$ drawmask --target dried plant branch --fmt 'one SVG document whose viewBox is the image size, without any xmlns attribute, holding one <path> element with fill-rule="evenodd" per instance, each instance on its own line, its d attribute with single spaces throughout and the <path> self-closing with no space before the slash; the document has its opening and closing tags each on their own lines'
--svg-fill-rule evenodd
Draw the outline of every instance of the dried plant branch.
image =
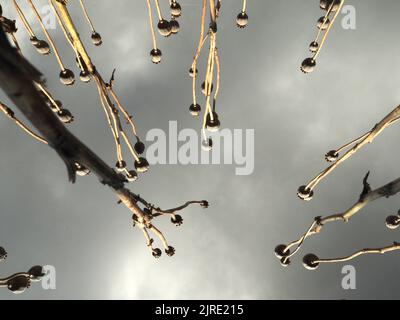
<svg viewBox="0 0 400 320">
<path fill-rule="evenodd" d="M 167 243 L 161 231 L 154 226 L 152 213 L 145 205 L 142 209 L 139 204 L 148 204 L 145 200 L 131 192 L 124 186 L 127 181 L 123 175 L 117 173 L 78 139 L 68 131 L 62 123 L 46 104 L 41 88 L 43 83 L 41 73 L 35 68 L 11 46 L 2 28 L 0 28 L 0 86 L 30 122 L 38 131 L 43 140 L 56 151 L 66 165 L 70 181 L 75 182 L 77 174 L 81 175 L 89 170 L 97 176 L 102 184 L 109 186 L 132 213 L 134 221 L 145 233 L 149 230 L 159 237 L 165 247 Z M 101 98 L 107 102 L 108 108 L 112 106 L 107 94 L 107 85 L 93 67 L 92 69 L 94 78 L 98 81 L 101 88 Z M 205 208 L 207 201 L 193 201 L 181 207 L 175 208 L 176 211 L 185 208 L 191 203 L 202 204 Z M 169 245 L 164 249 L 168 255 L 174 255 L 175 249 Z M 161 250 L 157 248 L 152 248 L 153 255 L 158 258 L 161 254 Z M 4 109 L 7 115 L 9 109 Z"/>
<path fill-rule="evenodd" d="M 346 148 L 350 148 L 339 158 L 339 151 L 331 151 L 326 154 L 325 158 L 329 161 L 334 163 L 321 172 L 306 185 L 302 186 L 298 189 L 298 193 L 299 198 L 303 200 L 308 201 L 312 199 L 314 194 L 314 190 L 317 185 L 333 171 L 345 161 L 351 157 L 361 149 L 367 145 L 373 142 L 377 136 L 378 136 L 387 128 L 398 121 L 400 117 L 400 105 L 392 111 L 383 119 L 379 123 L 375 125 L 373 129 L 359 138 L 356 139 L 343 147 L 339 148 L 340 152 L 341 151 Z"/>
<path fill-rule="evenodd" d="M 315 70 L 316 65 L 316 61 L 324 45 L 337 18 L 341 11 L 344 4 L 345 0 L 325 0 L 320 2 L 320 7 L 322 10 L 326 10 L 326 14 L 318 20 L 317 25 L 318 31 L 315 40 L 309 45 L 309 49 L 311 53 L 313 53 L 312 57 L 305 59 L 302 63 L 300 70 L 304 73 L 309 73 Z M 321 34 L 322 36 L 321 42 L 319 43 Z"/>
<path fill-rule="evenodd" d="M 7 288 L 14 293 L 18 294 L 23 292 L 30 287 L 31 283 L 34 282 L 40 281 L 44 275 L 42 266 L 33 266 L 28 272 L 24 272 L 16 273 L 10 276 L 4 278 L 0 278 L 0 288 Z M 7 258 L 7 253 L 5 249 L 0 246 L 0 262 Z"/>
<path fill-rule="evenodd" d="M 366 206 L 370 203 L 381 198 L 387 198 L 395 195 L 400 192 L 400 178 L 397 179 L 379 188 L 372 190 L 368 182 L 369 171 L 363 180 L 363 189 L 358 201 L 348 209 L 342 213 L 330 215 L 325 217 L 316 217 L 315 220 L 309 229 L 298 239 L 291 242 L 287 245 L 280 245 L 276 247 L 275 252 L 277 256 L 281 261 L 283 265 L 288 265 L 290 262 L 289 258 L 299 251 L 305 240 L 312 236 L 320 233 L 327 224 L 334 222 L 348 222 Z M 363 250 L 355 254 L 348 257 L 335 259 L 327 259 L 323 260 L 315 258 L 315 255 L 311 255 L 314 257 L 310 263 L 310 255 L 306 256 L 305 261 L 310 265 L 327 262 L 338 262 L 350 260 L 366 253 L 378 253 L 375 251 L 379 250 L 379 253 L 384 253 L 391 250 L 389 249 L 385 250 L 377 249 Z M 386 223 L 389 229 L 394 229 L 400 226 L 400 212 L 398 216 L 391 216 L 387 218 Z M 293 247 L 297 247 L 294 252 L 290 253 Z M 394 250 L 398 250 L 397 245 Z"/>
</svg>

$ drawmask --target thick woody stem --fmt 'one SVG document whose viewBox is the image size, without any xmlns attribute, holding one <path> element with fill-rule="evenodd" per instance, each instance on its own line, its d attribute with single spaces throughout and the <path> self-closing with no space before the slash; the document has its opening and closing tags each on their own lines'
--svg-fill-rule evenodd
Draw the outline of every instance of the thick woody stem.
<svg viewBox="0 0 400 320">
<path fill-rule="evenodd" d="M 289 252 L 289 250 L 295 246 L 297 246 L 296 251 L 297 252 L 303 244 L 306 239 L 321 232 L 325 225 L 332 222 L 337 222 L 341 221 L 347 223 L 367 205 L 372 202 L 378 199 L 383 198 L 387 198 L 391 196 L 395 195 L 400 192 L 400 178 L 397 179 L 379 188 L 372 191 L 367 181 L 369 174 L 369 172 L 363 180 L 363 190 L 360 196 L 358 201 L 348 209 L 342 213 L 330 215 L 325 217 L 316 217 L 315 222 L 309 230 L 305 233 L 298 239 L 290 243 L 286 247 L 285 252 Z M 355 255 L 358 256 L 359 254 Z"/>
<path fill-rule="evenodd" d="M 313 190 L 321 180 L 322 180 L 346 160 L 351 157 L 361 149 L 374 141 L 376 137 L 380 135 L 384 130 L 392 124 L 396 122 L 400 117 L 400 105 L 391 112 L 381 121 L 369 132 L 360 138 L 355 140 L 356 144 L 334 163 L 319 174 L 307 184 L 306 189 Z"/>
</svg>

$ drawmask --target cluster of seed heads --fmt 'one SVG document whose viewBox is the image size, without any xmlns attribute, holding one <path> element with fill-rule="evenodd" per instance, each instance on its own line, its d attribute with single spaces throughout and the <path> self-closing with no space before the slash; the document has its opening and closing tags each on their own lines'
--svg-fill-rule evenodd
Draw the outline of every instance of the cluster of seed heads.
<svg viewBox="0 0 400 320">
<path fill-rule="evenodd" d="M 167 210 L 163 210 L 152 205 L 148 203 L 139 197 L 139 198 L 134 201 L 138 204 L 140 202 L 145 206 L 132 215 L 133 225 L 135 227 L 137 227 L 142 230 L 145 236 L 149 250 L 154 258 L 160 258 L 162 254 L 162 250 L 160 248 L 154 247 L 154 239 L 149 236 L 149 231 L 153 232 L 161 241 L 164 248 L 165 253 L 169 256 L 173 256 L 175 253 L 175 248 L 169 245 L 166 239 L 161 231 L 157 229 L 153 222 L 156 217 L 163 216 L 170 216 L 171 223 L 178 227 L 183 224 L 183 217 L 175 212 L 182 210 L 191 204 L 200 204 L 200 206 L 204 208 L 208 208 L 209 204 L 207 201 L 189 201 L 184 205 L 173 209 Z M 140 211 L 140 214 L 136 213 Z"/>
<path fill-rule="evenodd" d="M 316 61 L 319 54 L 323 46 L 330 31 L 332 26 L 336 19 L 338 14 L 343 6 L 344 0 L 320 0 L 320 7 L 325 13 L 325 15 L 319 18 L 317 22 L 317 34 L 315 40 L 312 41 L 309 46 L 309 50 L 312 54 L 312 57 L 306 58 L 302 63 L 300 69 L 303 73 L 309 73 L 313 72 L 316 66 Z"/>
<path fill-rule="evenodd" d="M 222 124 L 216 111 L 216 107 L 220 86 L 220 60 L 217 45 L 218 19 L 221 11 L 221 1 L 211 1 L 203 0 L 202 5 L 201 30 L 200 35 L 199 44 L 194 56 L 192 63 L 189 69 L 189 75 L 192 79 L 192 94 L 193 100 L 189 107 L 189 111 L 192 116 L 197 117 L 201 114 L 202 108 L 198 101 L 197 94 L 197 86 L 196 82 L 199 72 L 197 68 L 197 64 L 206 42 L 209 41 L 209 47 L 205 78 L 201 85 L 201 91 L 205 97 L 205 109 L 202 124 L 202 149 L 206 151 L 212 150 L 213 142 L 209 133 L 217 132 Z M 239 28 L 245 28 L 248 24 L 248 16 L 246 12 L 246 0 L 244 0 L 242 9 L 237 16 L 236 23 Z M 210 21 L 206 32 L 206 22 L 207 6 L 210 11 Z"/>
<path fill-rule="evenodd" d="M 400 226 L 400 210 L 399 210 L 397 215 L 391 215 L 386 218 L 386 224 L 387 228 L 388 228 L 392 230 L 398 229 Z"/>
<path fill-rule="evenodd" d="M 158 20 L 157 25 L 157 29 L 159 34 L 164 37 L 169 37 L 176 34 L 180 31 L 180 25 L 177 19 L 182 15 L 182 9 L 180 4 L 175 0 L 169 0 L 169 8 L 171 17 L 171 21 L 164 18 L 159 2 L 159 0 L 155 0 L 155 4 L 157 13 Z M 150 26 L 152 37 L 153 44 L 153 48 L 150 52 L 151 61 L 155 64 L 159 64 L 162 59 L 162 51 L 158 47 L 156 34 L 154 24 L 153 11 L 151 3 L 151 0 L 146 0 L 148 5 L 149 19 Z"/>
<path fill-rule="evenodd" d="M 291 264 L 291 260 L 290 259 L 291 253 L 289 249 L 287 249 L 287 245 L 281 244 L 276 247 L 274 251 L 275 255 L 280 261 L 280 262 L 283 267 L 287 267 Z M 311 270 L 316 270 L 319 266 L 319 258 L 314 254 L 308 254 L 303 257 L 303 265 L 306 269 Z"/>
<path fill-rule="evenodd" d="M 22 293 L 31 286 L 31 283 L 40 281 L 44 275 L 43 268 L 40 266 L 34 266 L 27 272 L 21 273 L 17 273 L 4 279 L 0 279 L 0 287 L 6 287 L 12 292 L 16 294 Z M 6 250 L 2 247 L 0 247 L 0 262 L 7 258 L 7 254 Z"/>
</svg>

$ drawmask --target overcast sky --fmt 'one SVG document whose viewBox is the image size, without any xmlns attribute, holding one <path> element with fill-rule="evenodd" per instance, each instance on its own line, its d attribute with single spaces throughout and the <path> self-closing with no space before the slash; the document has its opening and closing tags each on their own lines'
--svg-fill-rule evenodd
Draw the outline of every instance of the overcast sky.
<svg viewBox="0 0 400 320">
<path fill-rule="evenodd" d="M 34 264 L 55 265 L 57 273 L 57 290 L 44 290 L 37 284 L 22 296 L 14 296 L 6 290 L 0 291 L 0 299 L 40 298 L 55 299 L 311 299 L 399 298 L 399 254 L 362 257 L 351 263 L 357 270 L 357 291 L 344 291 L 341 286 L 342 265 L 324 265 L 315 272 L 306 271 L 301 264 L 303 254 L 313 252 L 322 258 L 343 256 L 365 247 L 381 247 L 399 240 L 399 231 L 388 231 L 384 224 L 386 216 L 396 213 L 400 206 L 399 198 L 381 199 L 371 204 L 347 225 L 331 225 L 320 235 L 311 239 L 289 268 L 283 270 L 273 253 L 274 246 L 296 239 L 317 216 L 341 212 L 355 202 L 362 189 L 362 179 L 367 171 L 371 171 L 370 182 L 374 188 L 400 177 L 398 139 L 400 127 L 394 126 L 322 182 L 316 190 L 315 200 L 307 204 L 296 198 L 296 189 L 325 167 L 324 154 L 370 129 L 400 102 L 400 43 L 398 39 L 400 1 L 352 0 L 347 3 L 356 6 L 357 30 L 344 30 L 338 21 L 318 60 L 316 72 L 307 76 L 299 71 L 300 62 L 309 55 L 307 48 L 315 34 L 315 22 L 322 14 L 316 0 L 298 1 L 248 1 L 249 27 L 243 30 L 235 28 L 235 17 L 241 8 L 241 0 L 224 0 L 218 37 L 222 68 L 222 79 L 219 112 L 223 128 L 255 130 L 255 170 L 251 176 L 236 176 L 234 165 L 155 165 L 130 188 L 161 207 L 171 207 L 191 199 L 208 199 L 211 205 L 207 211 L 194 207 L 184 212 L 184 225 L 178 229 L 165 218 L 158 223 L 177 252 L 173 259 L 165 255 L 157 261 L 150 256 L 141 232 L 131 227 L 131 215 L 126 208 L 117 205 L 115 196 L 92 176 L 78 179 L 76 185 L 68 184 L 64 164 L 51 149 L 27 137 L 8 119 L 0 116 L 0 215 L 0 243 L 9 253 L 8 261 L 1 263 L 0 275 L 26 270 Z M 198 129 L 200 122 L 189 116 L 188 107 L 191 102 L 191 82 L 186 74 L 199 38 L 200 0 L 182 0 L 181 34 L 160 41 L 164 61 L 155 67 L 148 59 L 151 42 L 145 1 L 87 1 L 89 12 L 104 41 L 103 46 L 97 48 L 91 44 L 90 33 L 77 4 L 68 5 L 97 68 L 107 78 L 117 68 L 116 90 L 129 111 L 135 115 L 142 137 L 153 128 L 168 129 L 168 120 L 177 120 L 179 129 L 190 128 Z M 18 37 L 25 55 L 45 74 L 49 89 L 77 118 L 69 128 L 112 166 L 115 162 L 114 147 L 94 85 L 77 82 L 75 86 L 66 88 L 57 80 L 59 71 L 54 56 L 42 57 L 32 48 L 19 21 Z M 75 68 L 73 55 L 59 29 L 52 32 L 67 66 Z M 15 18 L 15 13 L 8 0 L 2 2 L 6 17 Z M 9 102 L 1 91 L 0 101 Z M 199 67 L 202 73 L 205 67 L 203 62 Z"/>
</svg>

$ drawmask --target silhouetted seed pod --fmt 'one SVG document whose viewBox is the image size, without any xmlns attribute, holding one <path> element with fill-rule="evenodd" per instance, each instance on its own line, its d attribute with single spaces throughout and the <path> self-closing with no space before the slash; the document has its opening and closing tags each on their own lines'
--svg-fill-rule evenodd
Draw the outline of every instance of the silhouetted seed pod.
<svg viewBox="0 0 400 320">
<path fill-rule="evenodd" d="M 7 282 L 7 288 L 14 293 L 17 294 L 23 293 L 30 285 L 30 279 L 27 277 L 23 275 L 19 275 L 21 276 L 17 276 L 11 279 Z"/>
<path fill-rule="evenodd" d="M 398 216 L 391 215 L 386 218 L 386 224 L 387 228 L 392 229 L 390 230 L 394 230 L 398 228 L 399 228 L 400 224 L 400 217 Z"/>
<path fill-rule="evenodd" d="M 289 258 L 284 257 L 280 260 L 281 266 L 286 267 L 288 267 L 290 265 L 291 261 Z"/>
<path fill-rule="evenodd" d="M 43 55 L 47 55 L 51 52 L 49 44 L 45 41 L 43 40 L 39 40 L 35 46 L 35 47 L 39 53 Z"/>
<path fill-rule="evenodd" d="M 91 171 L 86 167 L 78 163 L 75 164 L 76 170 L 76 174 L 80 176 L 85 176 L 89 175 Z"/>
<path fill-rule="evenodd" d="M 202 143 L 202 149 L 205 151 L 211 151 L 213 146 L 213 142 L 211 138 L 206 139 L 208 140 L 203 140 Z"/>
<path fill-rule="evenodd" d="M 203 82 L 201 86 L 202 93 L 205 95 L 207 95 L 205 82 Z M 211 83 L 211 90 L 210 92 L 214 91 L 213 90 L 213 83 Z"/>
<path fill-rule="evenodd" d="M 183 219 L 181 215 L 175 215 L 171 217 L 171 222 L 177 226 L 181 226 L 183 223 Z"/>
<path fill-rule="evenodd" d="M 150 53 L 151 59 L 154 64 L 159 64 L 161 61 L 162 57 L 162 53 L 160 49 L 152 49 Z"/>
<path fill-rule="evenodd" d="M 179 32 L 180 28 L 179 22 L 177 20 L 173 19 L 170 21 L 171 33 L 173 34 L 177 34 Z"/>
<path fill-rule="evenodd" d="M 0 18 L 2 16 L 3 12 L 3 10 L 1 4 L 0 5 Z"/>
<path fill-rule="evenodd" d="M 162 254 L 162 252 L 159 248 L 155 248 L 154 250 L 153 248 L 152 254 L 154 258 L 160 258 Z"/>
<path fill-rule="evenodd" d="M 307 186 L 300 186 L 297 192 L 298 197 L 303 200 L 305 201 L 309 201 L 313 198 L 314 194 L 314 193 L 311 189 L 306 187 Z"/>
<path fill-rule="evenodd" d="M 162 19 L 163 20 L 159 20 L 157 27 L 159 32 L 162 36 L 167 37 L 171 35 L 171 26 L 168 20 Z"/>
<path fill-rule="evenodd" d="M 236 21 L 237 27 L 241 28 L 245 28 L 248 24 L 248 16 L 246 12 L 240 12 L 237 16 Z"/>
<path fill-rule="evenodd" d="M 62 122 L 66 124 L 73 122 L 74 118 L 69 110 L 65 109 L 62 109 L 57 112 L 57 115 Z"/>
<path fill-rule="evenodd" d="M 139 154 L 143 154 L 145 150 L 145 144 L 142 142 L 138 140 L 135 144 L 134 147 L 136 153 Z"/>
<path fill-rule="evenodd" d="M 102 39 L 100 34 L 96 32 L 93 32 L 91 36 L 92 41 L 95 46 L 100 46 L 102 43 Z"/>
<path fill-rule="evenodd" d="M 68 85 L 73 85 L 75 81 L 75 77 L 73 72 L 72 71 L 68 69 L 65 69 L 61 71 L 59 76 L 60 78 L 61 83 L 62 83 L 65 85 L 70 86 Z"/>
<path fill-rule="evenodd" d="M 315 270 L 318 268 L 319 264 L 317 261 L 320 259 L 314 254 L 307 254 L 303 259 L 303 264 L 306 269 L 311 270 Z"/>
<path fill-rule="evenodd" d="M 325 156 L 326 161 L 328 162 L 332 162 L 332 163 L 337 161 L 339 157 L 339 153 L 335 150 L 332 150 L 328 152 Z"/>
<path fill-rule="evenodd" d="M 182 11 L 181 6 L 178 2 L 172 2 L 170 6 L 170 10 L 171 14 L 173 17 L 177 17 L 181 16 Z"/>
<path fill-rule="evenodd" d="M 275 254 L 278 259 L 281 259 L 285 257 L 289 256 L 290 252 L 290 250 L 286 250 L 287 248 L 287 246 L 283 244 L 281 244 L 276 247 L 274 251 Z"/>
<path fill-rule="evenodd" d="M 123 160 L 119 160 L 121 161 L 117 161 L 116 166 L 117 171 L 122 172 L 125 170 L 126 166 L 126 162 Z"/>
<path fill-rule="evenodd" d="M 314 53 L 318 51 L 319 47 L 319 44 L 315 41 L 314 41 L 310 43 L 309 48 L 310 52 Z"/>
<path fill-rule="evenodd" d="M 31 37 L 30 36 L 30 41 L 33 46 L 37 46 L 39 42 L 39 39 L 35 36 Z"/>
<path fill-rule="evenodd" d="M 190 67 L 189 72 L 189 76 L 193 78 L 196 74 L 197 77 L 198 71 L 197 67 L 195 71 L 195 73 L 192 67 L 191 69 Z"/>
<path fill-rule="evenodd" d="M 137 172 L 135 170 L 131 170 L 127 173 L 126 177 L 129 182 L 133 182 L 137 180 L 138 178 Z"/>
<path fill-rule="evenodd" d="M 300 68 L 303 73 L 309 73 L 313 72 L 316 66 L 316 61 L 312 58 L 306 58 L 302 63 L 301 68 Z"/>
<path fill-rule="evenodd" d="M 175 248 L 171 246 L 168 246 L 168 249 L 165 249 L 166 254 L 171 257 L 172 256 L 175 254 Z"/>
<path fill-rule="evenodd" d="M 200 204 L 202 208 L 204 208 L 205 209 L 209 207 L 209 202 L 205 200 L 203 200 Z"/>
<path fill-rule="evenodd" d="M 338 9 L 340 4 L 340 0 L 320 0 L 320 7 L 321 9 L 326 11 L 329 10 L 329 9 L 331 5 L 333 1 L 334 3 L 331 11 L 335 13 Z"/>
<path fill-rule="evenodd" d="M 201 106 L 198 104 L 191 104 L 189 108 L 189 110 L 191 114 L 191 115 L 195 116 L 199 116 L 199 115 L 201 111 Z"/>
<path fill-rule="evenodd" d="M 317 23 L 317 28 L 322 30 L 326 30 L 329 26 L 330 22 L 329 18 L 322 17 L 320 18 L 319 19 Z"/>
<path fill-rule="evenodd" d="M 206 128 L 211 132 L 215 132 L 219 130 L 220 126 L 220 122 L 218 118 L 218 116 L 216 112 L 213 112 L 213 119 L 211 119 L 211 117 L 210 113 L 207 114 L 206 119 Z"/>
<path fill-rule="evenodd" d="M 91 80 L 90 73 L 88 71 L 81 71 L 79 76 L 81 81 L 85 83 L 91 82 L 89 81 Z"/>
<path fill-rule="evenodd" d="M 32 281 L 36 282 L 41 280 L 41 279 L 45 274 L 42 266 L 33 266 L 28 272 L 30 276 L 31 281 Z"/>
<path fill-rule="evenodd" d="M 140 173 L 142 173 L 147 172 L 149 168 L 149 164 L 148 162 L 145 158 L 141 157 L 140 156 L 139 161 L 136 160 L 134 165 L 135 165 L 136 170 Z"/>
<path fill-rule="evenodd" d="M 49 100 L 50 104 L 50 107 L 53 112 L 57 112 L 61 109 L 63 109 L 63 105 L 61 101 L 59 100 L 55 100 L 55 104 L 53 103 Z"/>
<path fill-rule="evenodd" d="M 6 259 L 7 257 L 7 251 L 2 247 L 0 247 L 0 261 L 2 261 Z"/>
</svg>

